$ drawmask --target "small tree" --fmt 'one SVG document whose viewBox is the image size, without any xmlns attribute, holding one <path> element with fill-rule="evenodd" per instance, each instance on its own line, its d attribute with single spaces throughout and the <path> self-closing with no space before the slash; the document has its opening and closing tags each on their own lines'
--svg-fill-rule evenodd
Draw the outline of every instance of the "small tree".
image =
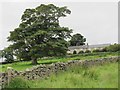
<svg viewBox="0 0 120 90">
<path fill-rule="evenodd" d="M 69 42 L 70 42 L 70 46 L 76 46 L 85 45 L 86 39 L 87 38 L 83 38 L 85 37 L 78 33 L 76 34 L 74 34 Z"/>
</svg>

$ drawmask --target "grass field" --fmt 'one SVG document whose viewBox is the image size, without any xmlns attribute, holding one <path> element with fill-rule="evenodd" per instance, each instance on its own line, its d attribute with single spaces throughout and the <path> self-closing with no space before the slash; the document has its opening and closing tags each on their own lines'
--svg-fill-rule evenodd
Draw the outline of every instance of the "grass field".
<svg viewBox="0 0 120 90">
<path fill-rule="evenodd" d="M 118 63 L 107 63 L 109 64 L 105 64 L 101 66 L 94 66 L 90 68 L 74 67 L 70 68 L 69 70 L 64 72 L 62 71 L 60 72 L 56 75 L 52 75 L 48 78 L 47 78 L 40 80 L 29 81 L 19 77 L 20 78 L 15 78 L 15 79 L 11 81 L 10 86 L 7 88 L 23 88 L 21 87 L 25 88 L 29 87 L 30 88 L 117 88 L 118 86 Z"/>
<path fill-rule="evenodd" d="M 118 52 L 100 52 L 96 53 L 89 53 L 81 54 L 71 55 L 64 57 L 60 57 L 56 58 L 54 57 L 46 59 L 39 59 L 38 62 L 40 64 L 49 64 L 57 62 L 65 62 L 69 60 L 88 60 L 100 58 L 109 57 L 114 56 L 118 56 Z M 15 69 L 15 70 L 22 71 L 28 68 L 30 68 L 35 65 L 31 65 L 31 61 L 27 61 L 25 62 L 19 62 L 8 64 L 6 64 L 0 65 L 1 70 L 0 68 L 0 72 L 4 72 L 7 68 L 7 67 L 11 67 Z"/>
</svg>

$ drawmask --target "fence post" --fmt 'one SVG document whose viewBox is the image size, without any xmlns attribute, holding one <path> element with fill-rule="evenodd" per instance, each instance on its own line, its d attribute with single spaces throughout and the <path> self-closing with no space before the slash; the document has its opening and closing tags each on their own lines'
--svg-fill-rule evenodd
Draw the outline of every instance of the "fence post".
<svg viewBox="0 0 120 90">
<path fill-rule="evenodd" d="M 7 67 L 8 79 L 8 87 L 12 77 L 12 72 L 13 68 L 11 67 Z"/>
</svg>

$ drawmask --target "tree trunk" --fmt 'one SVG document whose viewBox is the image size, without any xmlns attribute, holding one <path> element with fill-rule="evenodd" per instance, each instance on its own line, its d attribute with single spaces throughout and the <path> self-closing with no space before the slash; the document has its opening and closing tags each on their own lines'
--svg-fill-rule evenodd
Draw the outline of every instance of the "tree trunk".
<svg viewBox="0 0 120 90">
<path fill-rule="evenodd" d="M 32 65 L 34 65 L 38 64 L 37 61 L 37 59 L 36 58 L 32 58 Z"/>
</svg>

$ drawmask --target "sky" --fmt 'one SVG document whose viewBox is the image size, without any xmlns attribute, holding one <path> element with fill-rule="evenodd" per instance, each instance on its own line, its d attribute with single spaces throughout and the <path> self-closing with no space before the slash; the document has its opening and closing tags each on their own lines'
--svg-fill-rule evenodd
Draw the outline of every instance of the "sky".
<svg viewBox="0 0 120 90">
<path fill-rule="evenodd" d="M 61 18 L 60 21 L 60 25 L 66 27 L 70 27 L 68 28 L 73 29 L 73 34 L 78 33 L 82 34 L 87 40 L 87 43 L 89 43 L 89 45 L 96 44 L 114 43 L 118 43 L 118 2 L 107 2 L 109 1 L 103 2 L 96 2 L 99 0 L 89 2 L 85 0 L 84 2 L 80 0 L 79 2 L 74 2 L 70 0 L 69 2 L 55 2 L 52 0 L 54 2 L 51 2 L 48 0 L 46 2 L 42 2 L 40 1 L 34 2 L 33 0 L 24 2 L 16 0 L 17 1 L 13 0 L 13 2 L 10 2 L 6 0 L 5 1 L 0 3 L 0 49 L 4 49 L 3 48 L 8 46 L 10 43 L 7 42 L 7 37 L 11 34 L 8 32 L 15 30 L 13 29 L 17 28 L 21 21 L 21 19 L 20 21 L 22 15 L 25 10 L 26 9 L 30 8 L 34 8 L 40 5 L 41 4 L 49 4 L 51 3 L 59 7 L 66 6 L 71 10 L 71 14 L 64 18 Z"/>
</svg>

